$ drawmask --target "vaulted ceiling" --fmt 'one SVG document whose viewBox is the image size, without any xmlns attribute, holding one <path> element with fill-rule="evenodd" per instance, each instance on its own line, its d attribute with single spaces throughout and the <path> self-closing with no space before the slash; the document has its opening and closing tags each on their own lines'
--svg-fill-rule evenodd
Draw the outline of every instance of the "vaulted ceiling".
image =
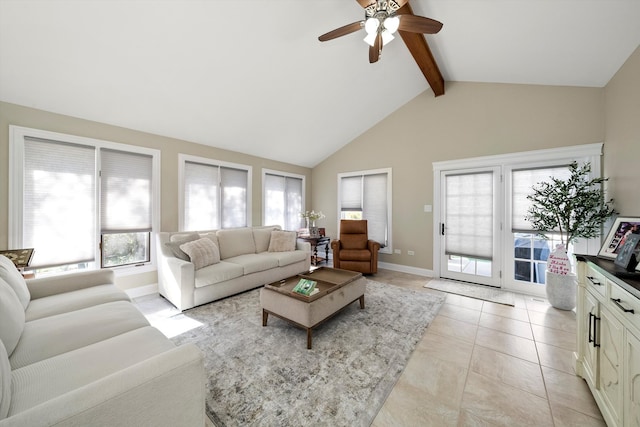
<svg viewBox="0 0 640 427">
<path fill-rule="evenodd" d="M 400 36 L 384 47 L 380 61 L 370 65 L 363 30 L 322 44 L 318 35 L 364 17 L 363 8 L 354 0 L 164 0 L 83 0 L 0 0 L 0 100 L 8 102 L 195 142 L 295 164 L 312 167 L 430 87 Z M 445 24 L 439 33 L 426 38 L 446 82 L 457 81 L 603 87 L 640 43 L 640 0 L 410 0 L 414 14 L 429 17 Z"/>
</svg>

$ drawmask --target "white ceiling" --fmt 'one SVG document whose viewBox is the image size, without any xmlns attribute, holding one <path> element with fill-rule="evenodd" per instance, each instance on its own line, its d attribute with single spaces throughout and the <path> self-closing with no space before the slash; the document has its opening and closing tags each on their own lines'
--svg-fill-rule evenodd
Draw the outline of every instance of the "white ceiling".
<svg viewBox="0 0 640 427">
<path fill-rule="evenodd" d="M 311 168 L 429 87 L 400 37 L 385 47 L 380 62 L 368 64 L 368 51 L 360 32 L 321 44 L 316 37 L 334 28 L 362 19 L 364 10 L 353 0 L 168 0 L 162 1 L 128 0 L 0 0 L 0 100 L 12 103 L 228 149 Z M 410 0 L 414 13 L 444 22 L 441 32 L 427 38 L 445 80 L 603 87 L 640 43 L 640 0 Z"/>
</svg>

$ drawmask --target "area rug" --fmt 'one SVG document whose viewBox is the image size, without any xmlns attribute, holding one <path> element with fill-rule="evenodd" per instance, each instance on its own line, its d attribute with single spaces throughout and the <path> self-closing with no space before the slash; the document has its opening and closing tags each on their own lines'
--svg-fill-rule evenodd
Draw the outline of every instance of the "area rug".
<svg viewBox="0 0 640 427">
<path fill-rule="evenodd" d="M 450 293 L 488 301 L 511 306 L 515 306 L 515 295 L 511 292 L 503 291 L 499 289 L 488 286 L 481 285 L 477 285 L 450 280 L 432 279 L 423 287 Z"/>
<path fill-rule="evenodd" d="M 204 352 L 207 391 L 206 410 L 210 419 L 219 427 L 247 425 L 258 426 L 291 426 L 314 425 L 339 426 L 369 426 L 395 384 L 417 344 L 444 302 L 444 296 L 368 281 L 365 296 L 365 310 L 355 302 L 313 331 L 313 350 L 306 349 L 306 331 L 270 315 L 267 326 L 263 328 L 258 289 L 186 311 L 173 317 L 180 322 L 182 316 L 201 326 L 171 338 L 177 344 L 194 343 Z"/>
</svg>

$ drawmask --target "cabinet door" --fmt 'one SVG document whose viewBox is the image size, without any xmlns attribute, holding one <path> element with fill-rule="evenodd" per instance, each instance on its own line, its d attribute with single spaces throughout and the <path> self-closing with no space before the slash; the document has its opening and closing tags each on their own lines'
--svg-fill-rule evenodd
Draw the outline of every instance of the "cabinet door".
<svg viewBox="0 0 640 427">
<path fill-rule="evenodd" d="M 586 333 L 584 337 L 584 353 L 583 366 L 585 379 L 596 388 L 600 387 L 597 368 L 598 362 L 599 348 L 595 345 L 601 341 L 596 336 L 596 324 L 599 313 L 599 303 L 589 291 L 585 292 L 584 307 L 584 316 L 582 320 Z"/>
<path fill-rule="evenodd" d="M 623 341 L 623 329 L 622 325 L 604 306 L 600 311 L 600 320 L 598 325 L 600 340 L 600 359 L 599 372 L 600 388 L 603 399 L 611 416 L 614 421 L 614 425 L 622 425 L 623 395 L 623 354 L 624 350 Z"/>
<path fill-rule="evenodd" d="M 629 331 L 627 331 L 626 338 L 626 342 L 624 359 L 626 368 L 625 377 L 627 382 L 625 388 L 627 395 L 625 399 L 625 404 L 624 425 L 627 427 L 635 427 L 640 426 L 640 340 Z"/>
</svg>

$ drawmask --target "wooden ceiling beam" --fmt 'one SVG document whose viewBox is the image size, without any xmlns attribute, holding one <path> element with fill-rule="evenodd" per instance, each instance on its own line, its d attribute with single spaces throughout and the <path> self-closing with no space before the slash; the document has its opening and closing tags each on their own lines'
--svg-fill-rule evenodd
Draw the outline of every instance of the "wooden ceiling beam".
<svg viewBox="0 0 640 427">
<path fill-rule="evenodd" d="M 433 91 L 436 97 L 445 94 L 444 80 L 442 75 L 434 58 L 424 35 L 419 33 L 414 33 L 403 31 L 398 31 L 421 71 L 425 77 Z M 396 14 L 400 15 L 405 14 L 414 14 L 408 2 L 398 10 Z"/>
</svg>

